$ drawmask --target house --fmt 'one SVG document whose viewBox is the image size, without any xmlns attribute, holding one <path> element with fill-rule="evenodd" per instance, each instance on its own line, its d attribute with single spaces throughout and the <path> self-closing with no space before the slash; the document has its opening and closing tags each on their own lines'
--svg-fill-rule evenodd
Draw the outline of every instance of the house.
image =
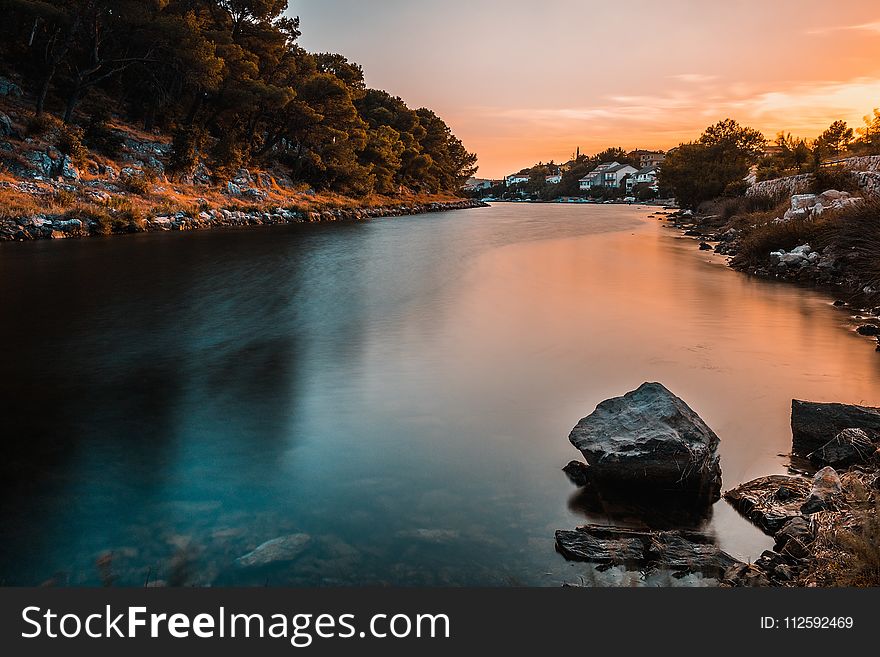
<svg viewBox="0 0 880 657">
<path fill-rule="evenodd" d="M 602 187 L 615 189 L 619 188 L 626 177 L 630 176 L 638 171 L 635 167 L 617 162 L 606 162 L 600 164 L 592 171 L 579 180 L 579 186 L 581 190 L 587 191 L 596 187 Z"/>
<path fill-rule="evenodd" d="M 635 187 L 640 186 L 647 186 L 656 192 L 658 188 L 659 166 L 655 165 L 651 165 L 642 168 L 628 178 L 626 182 L 626 186 L 627 192 L 632 192 Z"/>
<path fill-rule="evenodd" d="M 562 179 L 562 173 L 557 173 L 555 174 L 549 174 L 545 176 L 545 182 L 548 184 L 559 184 Z"/>
<path fill-rule="evenodd" d="M 629 154 L 633 158 L 638 158 L 640 168 L 659 165 L 664 161 L 666 156 L 664 152 L 660 151 L 636 150 Z"/>
<path fill-rule="evenodd" d="M 505 179 L 506 186 L 509 186 L 524 183 L 528 183 L 530 179 L 530 176 L 528 172 L 519 172 L 519 173 L 507 176 Z"/>
<path fill-rule="evenodd" d="M 497 181 L 486 179 L 470 178 L 465 184 L 463 188 L 466 191 L 475 191 L 490 188 L 500 183 L 502 181 Z"/>
</svg>

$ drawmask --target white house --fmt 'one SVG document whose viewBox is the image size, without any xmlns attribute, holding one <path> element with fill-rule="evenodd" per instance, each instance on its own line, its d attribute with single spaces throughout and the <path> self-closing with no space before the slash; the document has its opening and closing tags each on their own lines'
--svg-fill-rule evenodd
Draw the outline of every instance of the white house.
<svg viewBox="0 0 880 657">
<path fill-rule="evenodd" d="M 548 184 L 559 184 L 563 178 L 560 172 L 556 174 L 550 174 L 545 176 L 545 182 Z"/>
<path fill-rule="evenodd" d="M 602 187 L 616 189 L 620 187 L 621 183 L 626 177 L 636 173 L 638 170 L 634 167 L 616 162 L 606 162 L 599 165 L 592 171 L 579 180 L 579 186 L 581 190 L 587 191 L 595 187 Z"/>
<path fill-rule="evenodd" d="M 631 178 L 632 186 L 643 184 L 648 184 L 656 190 L 659 173 L 659 166 L 654 165 L 644 167 L 635 173 Z"/>
<path fill-rule="evenodd" d="M 528 183 L 530 179 L 529 173 L 521 173 L 510 175 L 505 178 L 505 182 L 506 186 L 509 186 L 522 183 Z"/>
</svg>

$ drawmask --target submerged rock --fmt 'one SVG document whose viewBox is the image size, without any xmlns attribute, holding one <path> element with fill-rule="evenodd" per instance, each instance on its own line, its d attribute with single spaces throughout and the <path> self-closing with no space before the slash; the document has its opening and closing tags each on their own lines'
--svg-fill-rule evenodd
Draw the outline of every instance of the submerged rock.
<svg viewBox="0 0 880 657">
<path fill-rule="evenodd" d="M 311 539 L 308 534 L 300 533 L 281 537 L 267 541 L 248 553 L 236 559 L 235 564 L 240 567 L 259 567 L 278 562 L 291 561 L 297 558 L 306 548 Z"/>
<path fill-rule="evenodd" d="M 820 403 L 792 400 L 791 425 L 793 437 L 792 445 L 793 453 L 802 456 L 806 456 L 819 450 L 844 429 L 861 428 L 874 442 L 880 434 L 880 408 L 868 407 L 835 403 Z"/>
<path fill-rule="evenodd" d="M 689 531 L 645 531 L 596 525 L 588 525 L 572 530 L 557 530 L 556 535 L 556 548 L 566 559 L 600 564 L 605 567 L 620 566 L 643 569 L 664 569 L 682 573 L 699 572 L 707 576 L 720 578 L 726 570 L 739 562 L 716 546 L 712 538 L 702 533 Z"/>
<path fill-rule="evenodd" d="M 801 507 L 810 495 L 811 483 L 802 477 L 782 475 L 771 475 L 747 482 L 725 493 L 724 497 L 736 509 L 770 535 L 775 535 L 788 521 L 801 516 Z"/>
<path fill-rule="evenodd" d="M 720 439 L 687 404 L 659 383 L 645 383 L 636 390 L 619 397 L 601 402 L 593 413 L 581 420 L 570 433 L 569 439 L 583 454 L 588 464 L 591 480 L 599 485 L 613 485 L 628 488 L 688 491 L 710 502 L 718 499 L 721 485 L 721 471 L 717 449 Z"/>
</svg>

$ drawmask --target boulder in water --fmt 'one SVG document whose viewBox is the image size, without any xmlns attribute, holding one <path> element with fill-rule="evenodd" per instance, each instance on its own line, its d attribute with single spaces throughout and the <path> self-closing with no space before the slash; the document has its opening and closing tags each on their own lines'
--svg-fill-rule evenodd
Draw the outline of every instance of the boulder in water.
<svg viewBox="0 0 880 657">
<path fill-rule="evenodd" d="M 587 461 L 591 480 L 598 485 L 618 486 L 628 489 L 656 489 L 685 492 L 711 502 L 720 498 L 721 472 L 718 451 L 719 438 L 687 404 L 659 383 L 645 383 L 637 389 L 623 396 L 601 402 L 593 413 L 581 420 L 570 433 L 569 439 L 583 454 Z"/>
</svg>

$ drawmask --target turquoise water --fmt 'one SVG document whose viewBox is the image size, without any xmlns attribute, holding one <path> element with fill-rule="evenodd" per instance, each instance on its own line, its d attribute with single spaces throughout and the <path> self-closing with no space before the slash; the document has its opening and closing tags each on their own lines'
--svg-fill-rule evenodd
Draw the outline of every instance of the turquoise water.
<svg viewBox="0 0 880 657">
<path fill-rule="evenodd" d="M 505 204 L 490 208 L 355 223 L 0 245 L 0 303 L 2 307 L 3 502 L 0 511 L 0 581 L 7 585 L 145 585 L 558 585 L 565 581 L 620 585 L 672 582 L 667 578 L 566 563 L 553 549 L 553 531 L 590 521 L 660 526 L 667 520 L 650 509 L 585 508 L 559 468 L 578 455 L 566 440 L 569 429 L 601 400 L 633 389 L 646 380 L 659 380 L 689 403 L 720 436 L 725 488 L 783 468 L 790 441 L 788 414 L 791 398 L 870 403 L 880 399 L 879 361 L 868 342 L 843 329 L 848 319 L 822 294 L 736 275 L 636 207 Z M 707 518 L 694 520 L 737 557 L 754 558 L 772 542 L 721 502 Z M 261 569 L 235 568 L 234 560 L 270 538 L 304 532 L 312 538 L 297 559 Z"/>
</svg>

